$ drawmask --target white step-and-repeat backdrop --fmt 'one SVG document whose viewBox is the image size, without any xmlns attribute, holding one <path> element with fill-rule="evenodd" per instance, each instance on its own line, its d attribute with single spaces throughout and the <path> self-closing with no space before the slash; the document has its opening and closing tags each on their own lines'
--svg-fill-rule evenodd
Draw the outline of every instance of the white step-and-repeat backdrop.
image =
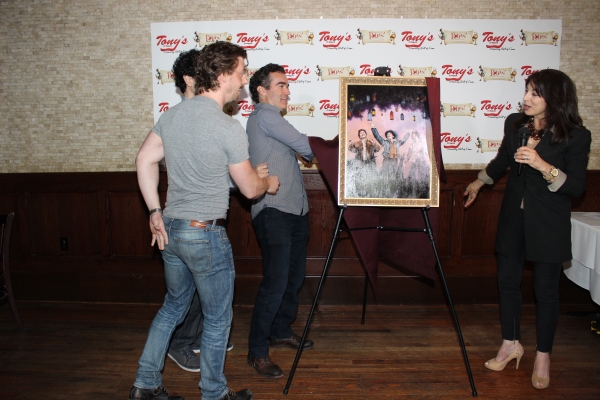
<svg viewBox="0 0 600 400">
<path fill-rule="evenodd" d="M 441 79 L 441 102 L 440 107 L 443 160 L 445 164 L 484 164 L 493 158 L 502 139 L 504 119 L 511 113 L 520 111 L 525 79 L 536 70 L 559 67 L 560 56 L 561 20 L 376 19 L 302 20 L 275 20 L 177 22 L 151 24 L 152 64 L 155 122 L 165 110 L 182 100 L 174 84 L 171 71 L 174 61 L 181 52 L 222 40 L 240 45 L 248 51 L 249 74 L 267 63 L 277 63 L 285 68 L 290 85 L 291 96 L 286 117 L 297 129 L 309 135 L 332 140 L 339 132 L 339 76 L 372 76 L 376 67 L 390 67 L 392 76 L 433 76 Z M 224 110 L 245 125 L 253 106 L 247 87 L 237 104 L 227 104 Z"/>
</svg>

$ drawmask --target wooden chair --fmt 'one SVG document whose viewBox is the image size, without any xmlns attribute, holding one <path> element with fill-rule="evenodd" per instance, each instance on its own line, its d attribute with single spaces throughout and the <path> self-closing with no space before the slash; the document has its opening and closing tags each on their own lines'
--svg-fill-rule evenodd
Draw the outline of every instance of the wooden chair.
<svg viewBox="0 0 600 400">
<path fill-rule="evenodd" d="M 10 277 L 9 257 L 10 243 L 12 229 L 14 217 L 14 212 L 7 215 L 0 215 L 0 252 L 2 263 L 2 268 L 0 271 L 0 278 L 4 278 L 5 287 L 4 288 L 12 309 L 12 311 L 17 321 L 19 328 L 24 329 L 18 312 L 16 306 L 15 300 L 13 295 Z"/>
</svg>

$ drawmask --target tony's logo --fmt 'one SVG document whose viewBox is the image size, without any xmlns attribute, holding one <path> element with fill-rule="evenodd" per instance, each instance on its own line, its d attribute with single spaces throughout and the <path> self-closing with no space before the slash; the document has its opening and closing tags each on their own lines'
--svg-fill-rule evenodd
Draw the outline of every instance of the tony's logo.
<svg viewBox="0 0 600 400">
<path fill-rule="evenodd" d="M 160 35 L 156 37 L 157 42 L 157 46 L 161 47 L 160 50 L 164 52 L 170 52 L 175 51 L 180 44 L 187 45 L 187 38 L 183 37 L 180 39 L 170 39 L 165 35 Z"/>
<path fill-rule="evenodd" d="M 255 49 L 261 41 L 264 42 L 268 42 L 269 38 L 268 36 L 264 34 L 260 36 L 250 36 L 245 32 L 237 33 L 237 42 L 242 48 L 247 49 Z"/>
<path fill-rule="evenodd" d="M 536 72 L 540 70 L 533 69 L 533 67 L 529 65 L 525 65 L 521 67 L 521 76 L 528 76 Z"/>
<path fill-rule="evenodd" d="M 512 34 L 506 35 L 494 35 L 494 32 L 483 32 L 483 38 L 482 42 L 486 44 L 486 48 L 494 49 L 498 49 L 503 47 L 506 42 L 512 43 L 516 39 Z"/>
<path fill-rule="evenodd" d="M 338 35 L 333 34 L 329 31 L 320 31 L 319 34 L 319 42 L 323 43 L 323 47 L 328 48 L 336 48 L 341 45 L 343 41 L 351 41 L 352 37 L 350 34 Z"/>
<path fill-rule="evenodd" d="M 362 64 L 358 67 L 360 68 L 359 75 L 374 75 L 375 69 L 370 66 L 372 65 L 368 64 Z"/>
<path fill-rule="evenodd" d="M 481 100 L 481 109 L 484 113 L 484 116 L 489 117 L 495 117 L 499 116 L 502 111 L 507 110 L 507 111 L 512 110 L 512 106 L 510 103 L 502 104 L 495 104 L 490 101 L 492 100 Z"/>
<path fill-rule="evenodd" d="M 287 65 L 282 65 L 285 71 L 286 77 L 287 77 L 289 81 L 297 81 L 302 74 L 309 74 L 310 72 L 310 68 L 306 67 L 302 68 L 291 68 Z"/>
<path fill-rule="evenodd" d="M 248 117 L 254 110 L 254 105 L 248 102 L 250 101 L 246 100 L 241 100 L 239 101 L 238 102 L 238 110 L 241 114 L 244 117 Z"/>
<path fill-rule="evenodd" d="M 470 75 L 474 73 L 473 69 L 471 67 L 465 68 L 454 68 L 452 64 L 442 65 L 442 75 L 445 76 L 447 81 L 458 81 L 462 80 L 465 74 Z"/>
<path fill-rule="evenodd" d="M 322 110 L 324 116 L 336 117 L 339 116 L 339 104 L 333 103 L 328 99 L 324 99 L 319 101 L 320 105 L 319 109 Z"/>
<path fill-rule="evenodd" d="M 407 48 L 417 48 L 422 47 L 425 41 L 433 41 L 435 37 L 429 33 L 426 35 L 417 35 L 410 31 L 401 31 L 402 38 L 401 42 L 404 42 Z"/>
<path fill-rule="evenodd" d="M 158 104 L 159 108 L 159 113 L 162 113 L 168 110 L 169 108 L 169 103 L 167 102 L 161 102 Z"/>
<path fill-rule="evenodd" d="M 467 143 L 471 141 L 471 137 L 468 134 L 464 136 L 452 136 L 450 132 L 441 132 L 441 141 L 445 149 L 456 149 L 460 147 L 463 142 Z"/>
</svg>

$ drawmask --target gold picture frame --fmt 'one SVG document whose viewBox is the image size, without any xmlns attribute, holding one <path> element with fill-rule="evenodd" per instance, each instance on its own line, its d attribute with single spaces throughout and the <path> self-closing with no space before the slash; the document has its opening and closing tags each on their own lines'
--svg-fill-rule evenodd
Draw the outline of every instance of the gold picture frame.
<svg viewBox="0 0 600 400">
<path fill-rule="evenodd" d="M 437 100 L 428 98 L 426 78 L 413 78 L 372 76 L 368 77 L 340 77 L 340 116 L 338 205 L 413 207 L 439 207 L 439 179 L 434 155 L 429 103 Z"/>
</svg>

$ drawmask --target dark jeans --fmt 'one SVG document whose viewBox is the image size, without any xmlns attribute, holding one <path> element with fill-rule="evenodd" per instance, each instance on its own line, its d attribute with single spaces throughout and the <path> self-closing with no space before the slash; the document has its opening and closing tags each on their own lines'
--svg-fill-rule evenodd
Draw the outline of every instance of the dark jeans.
<svg viewBox="0 0 600 400">
<path fill-rule="evenodd" d="M 184 320 L 175 330 L 172 336 L 169 347 L 169 351 L 184 351 L 186 348 L 199 349 L 203 327 L 203 317 L 201 303 L 197 291 L 195 291 L 189 310 Z"/>
<path fill-rule="evenodd" d="M 502 335 L 504 340 L 520 340 L 520 323 L 522 303 L 521 291 L 520 287 L 525 259 L 525 241 L 522 210 L 519 214 L 520 224 L 515 233 L 511 255 L 497 254 L 498 260 L 498 279 Z M 562 269 L 562 263 L 540 263 L 534 262 L 534 287 L 537 304 L 536 319 L 537 352 L 551 352 L 559 313 L 559 282 Z"/>
<path fill-rule="evenodd" d="M 293 334 L 291 326 L 296 317 L 298 308 L 298 294 L 304 281 L 306 269 L 306 249 L 309 231 L 308 224 L 308 215 L 300 216 L 282 212 L 274 208 L 265 208 L 254 218 L 253 222 L 262 251 L 263 263 L 263 278 L 259 286 L 251 323 L 249 338 L 249 354 L 253 357 L 263 358 L 269 355 L 269 338 L 280 339 L 288 337 Z"/>
</svg>

